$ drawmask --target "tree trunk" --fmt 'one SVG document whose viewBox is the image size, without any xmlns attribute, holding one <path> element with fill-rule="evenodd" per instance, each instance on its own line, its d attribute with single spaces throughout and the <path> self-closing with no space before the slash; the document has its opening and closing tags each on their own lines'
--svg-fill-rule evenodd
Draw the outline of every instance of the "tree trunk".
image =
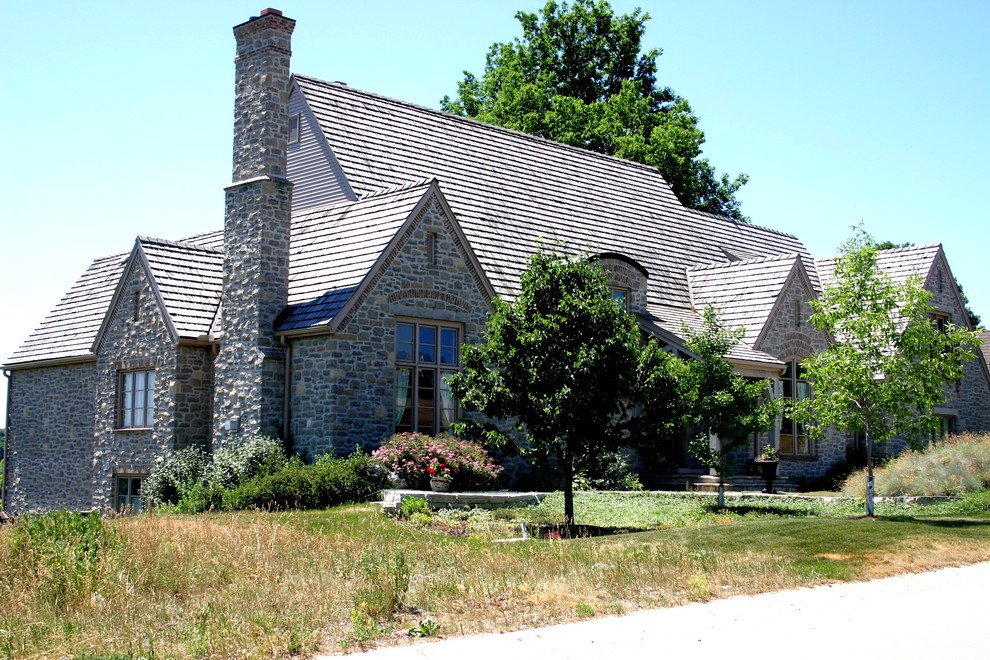
<svg viewBox="0 0 990 660">
<path fill-rule="evenodd" d="M 570 453 L 565 451 L 563 459 L 563 468 L 565 481 L 564 488 L 564 508 L 565 528 L 566 538 L 573 538 L 574 534 L 574 510 L 573 487 L 573 465 Z"/>
<path fill-rule="evenodd" d="M 866 497 L 867 517 L 874 517 L 874 477 L 872 453 L 872 437 L 868 426 L 865 430 L 867 473 L 867 488 Z"/>
</svg>

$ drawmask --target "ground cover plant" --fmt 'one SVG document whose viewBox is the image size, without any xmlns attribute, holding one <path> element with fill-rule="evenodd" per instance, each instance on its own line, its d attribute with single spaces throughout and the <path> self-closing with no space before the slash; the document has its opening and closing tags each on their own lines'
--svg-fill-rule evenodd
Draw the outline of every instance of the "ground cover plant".
<svg viewBox="0 0 990 660">
<path fill-rule="evenodd" d="M 984 491 L 932 507 L 879 503 L 877 520 L 855 520 L 862 505 L 795 498 L 728 498 L 725 509 L 714 507 L 714 496 L 579 493 L 574 504 L 588 523 L 632 532 L 567 541 L 533 538 L 526 542 L 499 543 L 495 536 L 520 536 L 519 518 L 537 526 L 560 516 L 560 501 L 545 501 L 528 511 L 457 514 L 472 518 L 462 534 L 452 535 L 428 522 L 436 516 L 410 504 L 410 519 L 388 518 L 370 503 L 309 511 L 210 513 L 194 515 L 149 513 L 100 521 L 100 527 L 36 524 L 37 533 L 24 532 L 24 521 L 0 527 L 0 653 L 8 657 L 80 657 L 115 654 L 125 657 L 266 657 L 357 649 L 426 636 L 502 631 L 741 594 L 990 560 L 990 495 Z M 65 599 L 53 599 L 42 590 L 47 571 L 60 564 L 71 567 L 65 574 L 85 576 Z M 100 541 L 95 554 L 55 553 L 50 564 L 44 548 L 77 546 L 81 534 Z M 450 527 L 460 523 L 448 512 Z"/>
<path fill-rule="evenodd" d="M 903 452 L 876 471 L 876 493 L 882 496 L 953 496 L 990 488 L 990 435 L 965 434 L 957 436 L 952 436 L 922 452 L 914 451 Z M 867 474 L 864 469 L 851 475 L 843 485 L 842 490 L 845 495 L 861 497 L 865 495 Z"/>
</svg>

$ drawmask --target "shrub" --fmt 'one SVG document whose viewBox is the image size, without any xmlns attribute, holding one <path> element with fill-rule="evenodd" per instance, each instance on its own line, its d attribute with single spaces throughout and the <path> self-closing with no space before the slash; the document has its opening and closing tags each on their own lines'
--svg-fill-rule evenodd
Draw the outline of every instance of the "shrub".
<svg viewBox="0 0 990 660">
<path fill-rule="evenodd" d="M 371 456 L 380 462 L 408 488 L 425 490 L 429 488 L 430 474 L 428 470 L 435 463 L 443 465 L 450 473 L 451 480 L 457 490 L 481 490 L 494 487 L 502 470 L 500 466 L 494 464 L 485 448 L 479 443 L 447 435 L 435 437 L 418 433 L 400 433 L 389 437 Z"/>
<path fill-rule="evenodd" d="M 151 505 L 175 504 L 180 500 L 183 491 L 195 484 L 203 482 L 210 459 L 208 455 L 202 448 L 194 446 L 176 451 L 163 458 L 159 458 L 156 466 L 152 473 L 142 484 L 141 494 Z"/>
<path fill-rule="evenodd" d="M 638 477 L 632 470 L 624 454 L 618 451 L 606 451 L 586 458 L 574 478 L 574 488 L 580 490 L 614 490 L 635 491 L 642 490 L 643 486 Z"/>
<path fill-rule="evenodd" d="M 71 605 L 80 603 L 91 595 L 102 574 L 113 574 L 120 563 L 122 546 L 113 528 L 105 523 L 98 514 L 56 511 L 40 515 L 26 514 L 14 527 L 10 537 L 12 566 L 7 568 L 30 584 L 29 590 L 57 613 L 64 613 Z"/>
<path fill-rule="evenodd" d="M 279 440 L 266 436 L 251 436 L 229 443 L 214 452 L 213 461 L 206 472 L 206 482 L 211 486 L 223 489 L 230 489 L 257 476 L 274 473 L 286 465 L 287 457 Z"/>
<path fill-rule="evenodd" d="M 344 459 L 325 455 L 311 465 L 305 465 L 297 458 L 292 459 L 278 471 L 251 479 L 232 489 L 222 492 L 222 508 L 229 510 L 237 510 L 253 508 L 270 509 L 309 508 L 332 506 L 349 502 L 366 501 L 376 496 L 388 483 L 387 471 L 368 455 L 359 450 Z"/>
<path fill-rule="evenodd" d="M 875 471 L 875 493 L 880 496 L 923 496 L 956 495 L 979 491 L 990 487 L 990 434 L 978 435 L 952 436 L 942 443 L 923 452 L 908 451 L 897 456 Z M 852 474 L 845 482 L 842 489 L 846 495 L 864 497 L 866 488 L 866 471 L 862 470 Z"/>
<path fill-rule="evenodd" d="M 400 508 L 401 517 L 409 518 L 414 514 L 425 514 L 428 516 L 430 512 L 429 504 L 425 498 L 417 497 L 411 497 L 402 500 Z"/>
</svg>

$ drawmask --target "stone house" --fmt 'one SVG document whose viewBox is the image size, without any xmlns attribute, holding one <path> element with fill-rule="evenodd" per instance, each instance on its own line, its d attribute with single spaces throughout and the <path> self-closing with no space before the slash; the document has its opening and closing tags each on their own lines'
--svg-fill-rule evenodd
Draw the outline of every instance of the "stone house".
<svg viewBox="0 0 990 660">
<path fill-rule="evenodd" d="M 233 183 L 227 188 L 224 228 L 175 241 L 138 236 L 130 251 L 96 259 L 4 366 L 9 379 L 4 508 L 11 513 L 67 507 L 106 510 L 136 503 L 140 484 L 160 456 L 187 445 L 218 447 L 238 434 L 261 432 L 281 437 L 306 456 L 374 446 L 395 431 L 441 432 L 459 413 L 443 377 L 458 367 L 460 345 L 481 341 L 493 297 L 513 297 L 528 256 L 544 245 L 596 257 L 606 270 L 617 300 L 672 351 L 683 351 L 684 326 L 698 327 L 703 306 L 716 304 L 726 325 L 747 330 L 730 357 L 740 374 L 773 380 L 778 396 L 808 396 L 796 365 L 829 340 L 808 324 L 809 305 L 830 273 L 829 261 L 815 261 L 797 237 L 684 208 L 656 170 L 290 72 L 290 41 L 295 22 L 272 9 L 234 28 L 236 44 Z M 782 451 L 781 475 L 794 479 L 818 477 L 844 458 L 853 438 L 815 442 L 787 418 L 741 453 L 750 459 L 766 441 Z M 881 264 L 897 277 L 921 273 L 944 320 L 968 325 L 969 321 L 940 245 L 885 251 Z M 990 378 L 985 361 L 975 360 L 941 412 L 947 431 L 990 430 Z M 683 445 L 664 456 L 673 470 L 687 463 Z"/>
</svg>

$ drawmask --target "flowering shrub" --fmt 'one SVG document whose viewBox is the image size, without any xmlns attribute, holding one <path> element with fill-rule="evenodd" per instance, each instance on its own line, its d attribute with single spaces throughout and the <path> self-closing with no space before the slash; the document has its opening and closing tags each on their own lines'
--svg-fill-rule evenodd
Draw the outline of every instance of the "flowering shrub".
<svg viewBox="0 0 990 660">
<path fill-rule="evenodd" d="M 481 490 L 494 487 L 502 470 L 501 466 L 494 464 L 485 448 L 479 443 L 450 436 L 435 437 L 418 433 L 400 433 L 390 437 L 380 447 L 372 453 L 372 457 L 384 465 L 410 489 L 428 489 L 431 476 L 438 474 L 449 477 L 457 490 Z"/>
</svg>

